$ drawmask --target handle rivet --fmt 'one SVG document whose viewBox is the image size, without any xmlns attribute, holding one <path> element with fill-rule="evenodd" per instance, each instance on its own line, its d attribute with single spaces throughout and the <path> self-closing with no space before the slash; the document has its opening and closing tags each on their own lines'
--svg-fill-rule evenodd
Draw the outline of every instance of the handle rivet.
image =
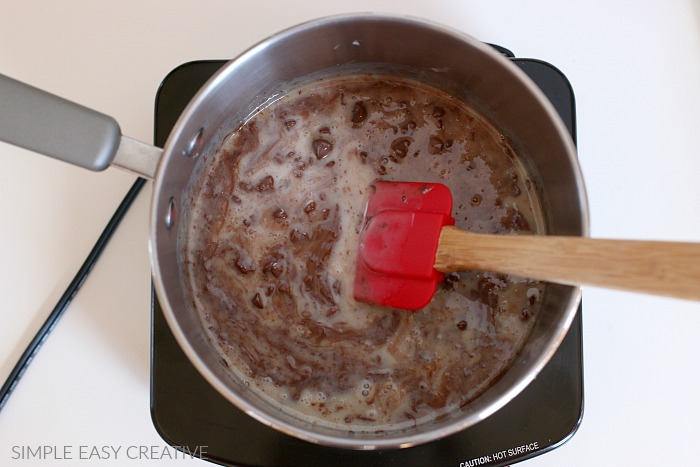
<svg viewBox="0 0 700 467">
<path fill-rule="evenodd" d="M 170 230 L 174 224 L 175 220 L 175 202 L 174 197 L 170 197 L 165 215 L 164 221 L 166 229 Z"/>
<path fill-rule="evenodd" d="M 183 156 L 192 158 L 196 158 L 200 154 L 202 147 L 203 142 L 204 128 L 200 128 L 192 139 L 187 147 L 183 152 Z"/>
</svg>

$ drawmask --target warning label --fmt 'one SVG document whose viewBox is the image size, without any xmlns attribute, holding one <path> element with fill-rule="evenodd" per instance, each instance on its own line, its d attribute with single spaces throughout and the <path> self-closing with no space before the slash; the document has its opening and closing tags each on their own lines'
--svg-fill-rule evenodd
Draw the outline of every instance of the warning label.
<svg viewBox="0 0 700 467">
<path fill-rule="evenodd" d="M 527 444 L 515 447 L 489 454 L 471 459 L 466 461 L 460 462 L 459 467 L 475 467 L 490 464 L 494 462 L 501 461 L 528 453 L 536 451 L 540 449 L 538 442 L 532 442 Z"/>
</svg>

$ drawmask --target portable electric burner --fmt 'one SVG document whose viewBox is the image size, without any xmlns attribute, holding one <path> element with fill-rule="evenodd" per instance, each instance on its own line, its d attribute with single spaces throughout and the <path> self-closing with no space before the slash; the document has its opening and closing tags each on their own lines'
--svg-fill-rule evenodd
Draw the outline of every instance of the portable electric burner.
<svg viewBox="0 0 700 467">
<path fill-rule="evenodd" d="M 542 454 L 559 446 L 572 437 L 581 422 L 583 407 L 582 319 L 580 307 L 568 334 L 551 360 L 534 381 L 509 403 L 493 415 L 471 427 L 441 440 L 406 449 L 378 451 L 359 451 L 315 445 L 283 434 L 258 422 L 238 409 L 212 388 L 191 364 L 178 345 L 168 327 L 155 294 L 152 301 L 151 413 L 154 425 L 164 440 L 172 446 L 192 451 L 205 445 L 207 460 L 226 465 L 249 466 L 293 465 L 316 466 L 334 465 L 431 466 L 490 466 L 511 464 Z M 173 125 L 191 98 L 210 76 L 223 65 L 226 61 L 200 61 L 185 64 L 175 69 L 165 78 L 157 95 L 155 117 L 155 144 L 162 147 Z M 515 58 L 509 50 L 494 46 L 530 76 L 552 102 L 575 140 L 575 106 L 573 92 L 566 77 L 550 64 L 537 60 Z"/>
</svg>

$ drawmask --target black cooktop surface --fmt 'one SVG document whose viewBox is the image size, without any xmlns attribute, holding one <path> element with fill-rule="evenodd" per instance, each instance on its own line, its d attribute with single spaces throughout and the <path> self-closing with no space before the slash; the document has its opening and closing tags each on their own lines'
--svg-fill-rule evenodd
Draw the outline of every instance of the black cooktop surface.
<svg viewBox="0 0 700 467">
<path fill-rule="evenodd" d="M 208 460 L 221 464 L 245 466 L 314 466 L 337 465 L 428 466 L 475 466 L 508 465 L 539 455 L 557 447 L 573 436 L 579 425 L 583 411 L 582 322 L 580 308 L 567 336 L 553 358 L 533 382 L 518 396 L 495 414 L 473 426 L 447 438 L 412 448 L 380 451 L 357 451 L 319 446 L 285 435 L 254 420 L 236 408 L 211 387 L 190 363 L 171 334 L 157 299 L 154 295 L 152 310 L 151 410 L 153 423 L 164 440 L 171 445 L 192 451 L 204 445 Z M 155 125 L 155 144 L 162 147 L 177 118 L 191 98 L 210 76 L 223 65 L 226 61 L 199 61 L 185 64 L 172 71 L 164 80 L 156 98 Z M 507 50 L 497 47 L 536 82 L 552 102 L 575 139 L 575 112 L 573 92 L 566 77 L 551 65 L 538 60 L 514 58 Z"/>
</svg>

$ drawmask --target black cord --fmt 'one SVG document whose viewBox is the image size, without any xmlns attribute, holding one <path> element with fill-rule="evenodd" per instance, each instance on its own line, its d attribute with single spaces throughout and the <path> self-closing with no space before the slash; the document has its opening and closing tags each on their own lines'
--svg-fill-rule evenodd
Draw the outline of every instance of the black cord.
<svg viewBox="0 0 700 467">
<path fill-rule="evenodd" d="M 55 326 L 82 285 L 109 241 L 114 232 L 145 183 L 145 179 L 138 178 L 122 201 L 74 278 L 44 323 L 21 356 L 0 390 L 0 409 L 1 411 L 14 389 L 41 346 Z"/>
</svg>

